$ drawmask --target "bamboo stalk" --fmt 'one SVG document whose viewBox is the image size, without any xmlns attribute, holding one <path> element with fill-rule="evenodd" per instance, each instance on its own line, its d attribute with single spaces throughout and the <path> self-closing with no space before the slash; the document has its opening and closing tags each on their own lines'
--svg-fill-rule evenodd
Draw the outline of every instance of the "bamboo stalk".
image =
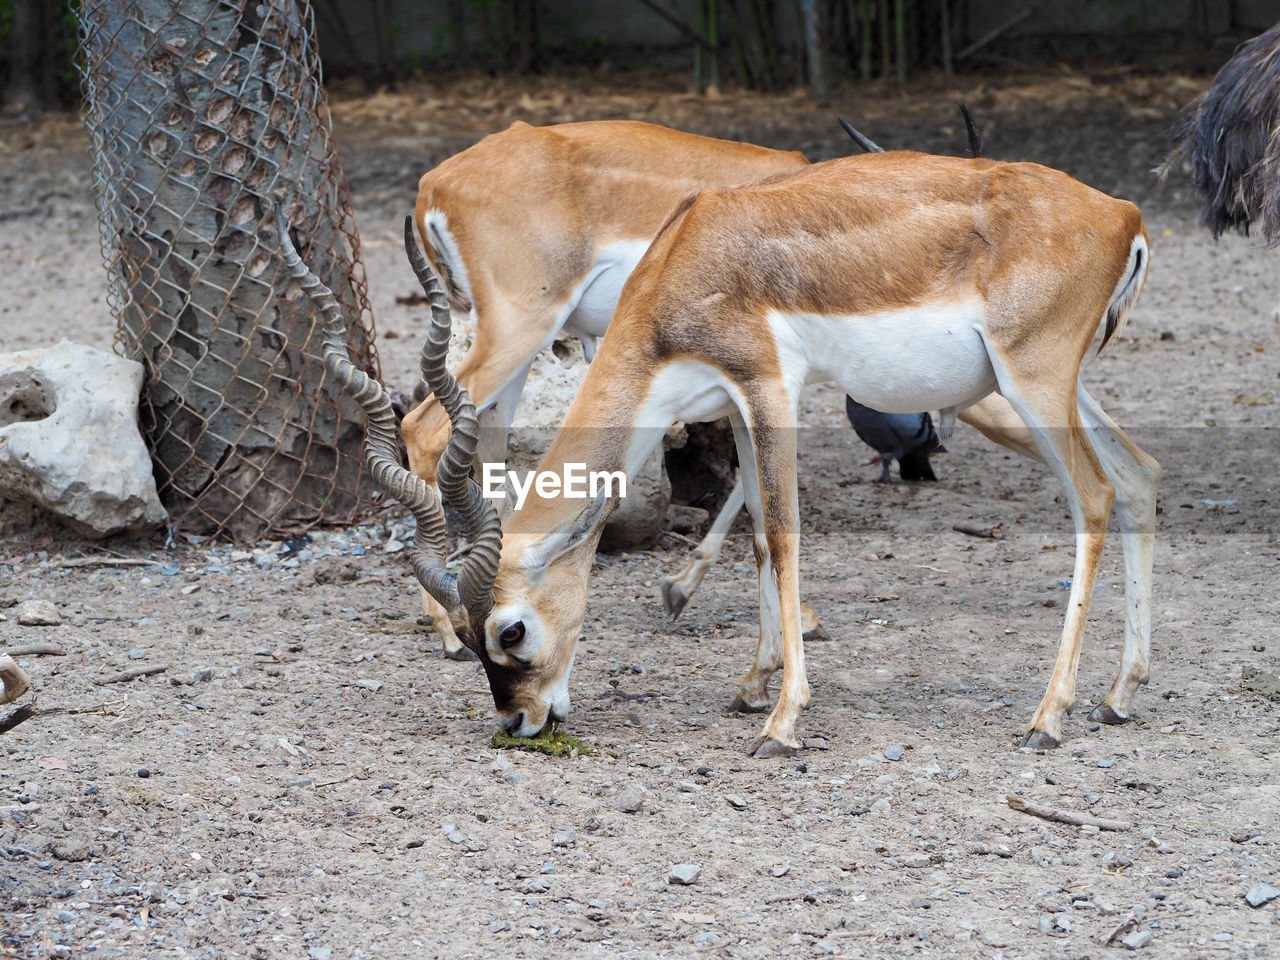
<svg viewBox="0 0 1280 960">
<path fill-rule="evenodd" d="M 719 94 L 721 87 L 719 44 L 719 21 L 718 14 L 719 0 L 706 0 L 707 10 L 707 38 L 712 47 L 709 51 L 708 90 Z"/>
<path fill-rule="evenodd" d="M 897 82 L 901 85 L 905 85 L 907 77 L 906 34 L 906 17 L 905 0 L 895 0 L 895 15 L 894 34 Z"/>
<path fill-rule="evenodd" d="M 706 60 L 708 53 L 702 44 L 695 45 L 694 54 L 693 88 L 695 92 L 702 93 L 706 87 Z M 695 7 L 695 20 L 694 29 L 699 36 L 706 38 L 706 5 L 705 0 L 697 0 Z"/>
<path fill-rule="evenodd" d="M 862 80 L 870 80 L 872 73 L 872 54 L 873 46 L 872 29 L 873 11 L 872 0 L 859 0 L 860 27 L 859 31 L 860 51 L 859 73 Z"/>
<path fill-rule="evenodd" d="M 892 68 L 890 15 L 889 0 L 879 0 L 878 13 L 880 22 L 879 27 L 881 54 L 881 76 L 888 77 Z"/>
<path fill-rule="evenodd" d="M 954 67 L 952 53 L 952 46 L 949 5 L 949 0 L 939 0 L 940 12 L 941 51 L 944 74 L 949 77 L 953 75 Z"/>
</svg>

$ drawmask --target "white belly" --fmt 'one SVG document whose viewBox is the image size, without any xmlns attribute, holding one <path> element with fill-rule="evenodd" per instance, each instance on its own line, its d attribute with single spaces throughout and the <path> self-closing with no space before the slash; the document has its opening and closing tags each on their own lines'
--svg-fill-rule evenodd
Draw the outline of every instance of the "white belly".
<svg viewBox="0 0 1280 960">
<path fill-rule="evenodd" d="M 564 325 L 570 332 L 595 337 L 602 337 L 613 317 L 623 286 L 650 244 L 646 241 L 627 241 L 607 245 L 600 250 L 595 262 L 566 303 L 567 316 Z"/>
<path fill-rule="evenodd" d="M 774 313 L 769 316 L 784 366 L 806 366 L 803 376 L 809 382 L 832 380 L 859 402 L 882 412 L 901 413 L 969 406 L 996 389 L 996 377 L 981 333 L 983 316 L 975 303 L 955 303 L 923 306 L 870 315 L 836 317 Z"/>
</svg>

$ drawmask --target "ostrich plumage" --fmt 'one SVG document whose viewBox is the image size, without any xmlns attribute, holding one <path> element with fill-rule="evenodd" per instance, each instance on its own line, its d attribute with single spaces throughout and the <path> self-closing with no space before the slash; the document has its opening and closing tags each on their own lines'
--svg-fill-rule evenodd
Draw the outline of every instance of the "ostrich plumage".
<svg viewBox="0 0 1280 960">
<path fill-rule="evenodd" d="M 1280 22 L 1266 32 L 1241 44 L 1214 78 L 1208 91 L 1189 106 L 1185 117 L 1175 128 L 1175 149 L 1168 164 L 1185 161 L 1189 164 L 1202 204 L 1200 220 L 1217 237 L 1231 229 L 1247 234 L 1252 223 L 1258 225 L 1269 246 L 1280 245 Z"/>
</svg>

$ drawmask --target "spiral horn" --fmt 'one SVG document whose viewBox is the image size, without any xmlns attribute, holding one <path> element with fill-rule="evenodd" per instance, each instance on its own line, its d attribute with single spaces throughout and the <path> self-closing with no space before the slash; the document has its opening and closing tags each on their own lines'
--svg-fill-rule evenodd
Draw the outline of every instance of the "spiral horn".
<svg viewBox="0 0 1280 960">
<path fill-rule="evenodd" d="M 326 366 L 341 386 L 364 410 L 366 417 L 365 460 L 375 481 L 382 490 L 403 504 L 416 517 L 417 529 L 411 561 L 416 577 L 423 587 L 452 614 L 464 608 L 457 579 L 443 568 L 446 546 L 446 524 L 441 501 L 425 482 L 400 465 L 397 422 L 388 395 L 381 384 L 353 364 L 347 350 L 348 327 L 335 296 L 302 261 L 291 240 L 283 211 L 277 203 L 274 210 L 286 267 L 321 313 L 323 326 L 323 358 Z"/>
<path fill-rule="evenodd" d="M 471 533 L 473 545 L 458 574 L 458 589 L 462 602 L 474 620 L 482 620 L 491 608 L 493 586 L 496 579 L 501 547 L 501 524 L 495 508 L 483 495 L 470 474 L 480 434 L 475 407 L 466 391 L 445 366 L 451 331 L 451 315 L 447 299 L 438 279 L 417 243 L 412 218 L 405 218 L 405 250 L 411 265 L 425 293 L 431 310 L 432 320 L 421 358 L 421 370 L 424 381 L 448 413 L 452 426 L 449 442 L 441 456 L 437 474 L 437 484 L 445 501 L 462 515 Z"/>
</svg>

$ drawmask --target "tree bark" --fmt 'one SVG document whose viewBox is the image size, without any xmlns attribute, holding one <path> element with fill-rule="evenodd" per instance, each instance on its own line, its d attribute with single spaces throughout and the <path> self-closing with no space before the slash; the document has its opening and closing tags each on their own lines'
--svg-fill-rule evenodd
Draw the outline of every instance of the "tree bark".
<svg viewBox="0 0 1280 960">
<path fill-rule="evenodd" d="M 282 202 L 305 260 L 344 303 L 356 362 L 376 374 L 377 364 L 357 235 L 329 125 L 308 5 L 290 0 L 229 4 L 215 0 L 184 0 L 180 14 L 169 0 L 86 0 L 81 12 L 86 54 L 86 120 L 93 135 L 104 248 L 109 265 L 111 299 L 124 352 L 149 368 L 142 423 L 156 463 L 159 492 L 172 517 L 193 533 L 225 532 L 240 540 L 355 517 L 363 482 L 362 415 L 325 372 L 315 311 L 283 271 L 271 204 Z"/>
</svg>

